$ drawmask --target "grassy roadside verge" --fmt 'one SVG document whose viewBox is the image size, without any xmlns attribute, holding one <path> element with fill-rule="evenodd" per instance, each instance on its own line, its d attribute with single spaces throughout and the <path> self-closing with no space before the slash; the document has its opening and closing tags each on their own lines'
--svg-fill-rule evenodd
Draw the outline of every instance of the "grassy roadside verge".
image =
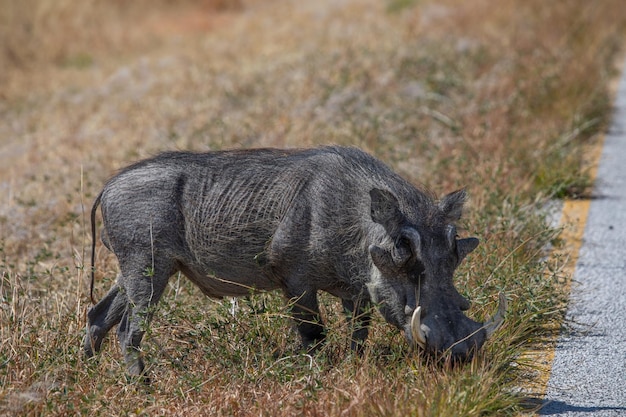
<svg viewBox="0 0 626 417">
<path fill-rule="evenodd" d="M 561 317 L 561 262 L 544 262 L 546 244 L 558 242 L 537 211 L 548 198 L 585 195 L 590 184 L 582 165 L 587 147 L 605 127 L 610 109 L 608 89 L 626 20 L 620 1 L 604 1 L 591 6 L 582 1 L 550 2 L 478 1 L 410 2 L 349 1 L 308 4 L 268 0 L 240 4 L 237 11 L 213 12 L 212 19 L 228 13 L 228 23 L 182 34 L 133 32 L 132 54 L 124 53 L 124 42 L 115 43 L 116 25 L 106 26 L 108 13 L 100 12 L 109 43 L 75 42 L 67 53 L 33 52 L 15 61 L 0 101 L 0 325 L 0 410 L 8 414 L 327 415 L 502 415 L 518 413 L 522 399 L 517 388 L 533 377 L 534 364 L 520 360 L 520 352 L 541 341 L 550 325 Z M 457 287 L 473 301 L 471 316 L 482 319 L 495 310 L 497 290 L 504 290 L 511 302 L 508 321 L 492 343 L 466 367 L 451 369 L 435 364 L 404 346 L 401 335 L 377 318 L 364 359 L 350 357 L 337 304 L 329 297 L 324 304 L 331 330 L 329 345 L 315 357 L 300 355 L 281 298 L 275 295 L 258 295 L 240 303 L 239 313 L 231 315 L 228 303 L 206 301 L 183 279 L 174 278 L 144 345 L 156 383 L 148 389 L 126 379 L 118 347 L 111 337 L 97 361 L 84 361 L 78 347 L 87 300 L 84 290 L 87 239 L 83 213 L 107 176 L 117 167 L 160 150 L 180 148 L 203 149 L 262 146 L 309 146 L 322 143 L 359 145 L 384 160 L 407 177 L 442 194 L 465 185 L 473 199 L 465 221 L 467 233 L 479 235 L 483 243 L 459 270 Z M 115 276 L 115 261 L 101 248 L 98 255 L 98 292 L 102 295 Z M 62 16 L 94 11 L 74 10 L 66 0 Z M 88 22 L 77 18 L 70 27 L 87 30 Z M 73 36 L 60 32 L 60 45 Z M 125 15 L 109 9 L 113 21 Z"/>
</svg>

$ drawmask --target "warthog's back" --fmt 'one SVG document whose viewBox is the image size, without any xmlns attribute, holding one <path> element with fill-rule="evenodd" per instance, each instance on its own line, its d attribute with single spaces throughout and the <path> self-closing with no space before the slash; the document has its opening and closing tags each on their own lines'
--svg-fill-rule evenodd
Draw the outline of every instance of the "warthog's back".
<svg viewBox="0 0 626 417">
<path fill-rule="evenodd" d="M 190 156 L 199 159 L 193 173 L 188 176 L 182 197 L 182 207 L 185 223 L 186 241 L 193 258 L 194 266 L 205 274 L 214 274 L 223 279 L 241 282 L 246 285 L 267 289 L 275 287 L 277 283 L 267 282 L 262 279 L 269 276 L 267 252 L 274 234 L 294 204 L 295 200 L 308 182 L 310 174 L 298 167 L 298 155 L 283 151 L 264 150 L 253 153 L 242 151 Z"/>
</svg>

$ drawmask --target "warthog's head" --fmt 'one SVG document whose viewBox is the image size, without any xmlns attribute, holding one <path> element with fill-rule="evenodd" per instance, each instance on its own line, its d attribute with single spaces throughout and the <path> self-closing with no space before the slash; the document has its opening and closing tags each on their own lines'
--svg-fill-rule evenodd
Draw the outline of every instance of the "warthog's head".
<svg viewBox="0 0 626 417">
<path fill-rule="evenodd" d="M 460 217 L 465 199 L 465 191 L 458 191 L 447 195 L 428 213 L 424 213 L 428 220 L 419 225 L 411 224 L 402 212 L 394 195 L 386 191 L 376 189 L 371 191 L 372 205 L 371 214 L 374 221 L 384 226 L 391 241 L 369 246 L 369 250 L 373 264 L 372 275 L 368 288 L 373 301 L 378 304 L 381 312 L 387 321 L 403 330 L 409 342 L 420 346 L 430 353 L 450 353 L 454 358 L 465 359 L 470 357 L 502 323 L 506 304 L 504 296 L 500 294 L 500 305 L 495 316 L 484 323 L 477 322 L 467 317 L 463 312 L 471 307 L 469 301 L 459 294 L 453 283 L 454 272 L 463 259 L 478 246 L 479 242 L 475 237 L 459 239 L 454 224 Z"/>
</svg>

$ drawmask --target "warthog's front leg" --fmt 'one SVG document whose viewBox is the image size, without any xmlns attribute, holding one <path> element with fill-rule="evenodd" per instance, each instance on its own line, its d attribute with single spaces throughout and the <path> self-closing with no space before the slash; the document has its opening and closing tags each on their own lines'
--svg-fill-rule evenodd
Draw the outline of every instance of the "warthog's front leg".
<svg viewBox="0 0 626 417">
<path fill-rule="evenodd" d="M 303 348 L 310 350 L 314 350 L 325 340 L 325 329 L 321 318 L 316 291 L 313 289 L 309 289 L 299 294 L 289 291 L 287 293 L 291 300 L 292 304 L 291 311 L 297 325 L 297 328 L 302 340 Z"/>
<path fill-rule="evenodd" d="M 359 355 L 363 353 L 364 345 L 368 335 L 369 330 L 368 330 L 371 320 L 371 316 L 369 310 L 369 303 L 362 300 L 342 299 L 342 304 L 347 316 L 348 323 L 352 330 L 351 341 L 351 349 L 359 354 Z"/>
</svg>

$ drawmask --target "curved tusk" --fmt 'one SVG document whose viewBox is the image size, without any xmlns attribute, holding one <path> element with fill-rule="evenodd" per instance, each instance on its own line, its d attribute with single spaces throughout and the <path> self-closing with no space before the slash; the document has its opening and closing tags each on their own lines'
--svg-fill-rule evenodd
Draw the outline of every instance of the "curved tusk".
<svg viewBox="0 0 626 417">
<path fill-rule="evenodd" d="M 421 347 L 425 349 L 426 345 L 426 338 L 423 330 L 422 330 L 420 321 L 421 317 L 421 308 L 419 305 L 414 311 L 411 320 L 411 332 L 413 341 Z"/>
<path fill-rule="evenodd" d="M 489 339 L 502 324 L 504 322 L 504 318 L 507 307 L 507 301 L 506 297 L 503 292 L 499 292 L 499 304 L 498 309 L 494 316 L 483 324 L 486 331 L 486 337 Z"/>
</svg>

